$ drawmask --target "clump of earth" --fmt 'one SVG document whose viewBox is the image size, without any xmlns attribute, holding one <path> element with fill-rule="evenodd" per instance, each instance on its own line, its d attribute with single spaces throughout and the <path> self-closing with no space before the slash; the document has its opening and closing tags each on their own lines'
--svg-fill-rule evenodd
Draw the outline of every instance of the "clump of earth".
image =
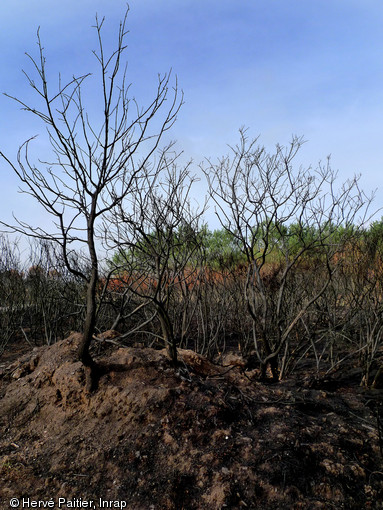
<svg viewBox="0 0 383 510">
<path fill-rule="evenodd" d="M 276 384 L 259 383 L 257 370 L 247 372 L 239 354 L 231 353 L 216 364 L 189 350 L 179 350 L 180 366 L 175 370 L 164 351 L 147 348 L 119 347 L 109 343 L 98 350 L 97 361 L 105 370 L 93 392 L 87 391 L 85 367 L 75 358 L 80 334 L 74 334 L 53 345 L 33 349 L 14 360 L 3 358 L 0 362 L 0 507 L 7 510 L 11 499 L 45 502 L 54 501 L 54 508 L 82 508 L 92 500 L 92 508 L 110 507 L 133 510 L 304 509 L 342 509 L 383 508 L 383 438 L 379 436 L 379 412 L 382 400 L 382 390 L 368 391 L 361 389 L 351 375 L 341 380 L 316 380 L 301 372 Z"/>
</svg>

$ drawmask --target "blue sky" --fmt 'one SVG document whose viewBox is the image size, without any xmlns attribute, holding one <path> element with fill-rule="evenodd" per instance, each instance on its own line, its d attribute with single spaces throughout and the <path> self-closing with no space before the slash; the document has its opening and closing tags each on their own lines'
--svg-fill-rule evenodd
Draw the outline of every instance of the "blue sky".
<svg viewBox="0 0 383 510">
<path fill-rule="evenodd" d="M 155 93 L 157 75 L 172 68 L 185 95 L 185 103 L 171 134 L 187 157 L 192 157 L 196 165 L 206 157 L 216 158 L 228 152 L 227 145 L 236 143 L 240 126 L 247 126 L 251 137 L 260 136 L 260 141 L 271 149 L 276 143 L 287 144 L 294 133 L 307 139 L 298 162 L 314 166 L 331 154 L 333 168 L 339 170 L 340 181 L 350 178 L 356 173 L 362 173 L 361 186 L 367 191 L 378 188 L 375 207 L 383 207 L 383 2 L 376 0 L 131 0 L 128 24 L 128 77 L 132 84 L 132 94 L 143 104 Z M 98 69 L 91 51 L 96 48 L 95 32 L 91 27 L 96 12 L 106 16 L 105 39 L 107 47 L 113 48 L 119 21 L 123 15 L 126 3 L 119 0 L 34 0 L 2 0 L 0 10 L 0 90 L 31 101 L 35 98 L 21 70 L 32 71 L 24 52 L 36 54 L 36 30 L 39 25 L 50 75 L 55 81 L 59 71 L 66 78 Z M 0 96 L 0 149 L 12 158 L 23 141 L 33 135 L 44 132 L 43 126 L 6 97 Z M 17 180 L 4 162 L 0 160 L 0 218 L 8 220 L 12 211 L 36 224 L 46 223 L 46 218 L 27 197 L 17 194 Z M 48 147 L 42 135 L 34 144 L 36 153 L 46 154 Z M 216 227 L 210 212 L 206 218 Z"/>
</svg>

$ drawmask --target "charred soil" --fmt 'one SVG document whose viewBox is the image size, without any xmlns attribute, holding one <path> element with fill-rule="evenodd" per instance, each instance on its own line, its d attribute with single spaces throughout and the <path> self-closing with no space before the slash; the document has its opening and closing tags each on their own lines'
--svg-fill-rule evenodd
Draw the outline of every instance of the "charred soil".
<svg viewBox="0 0 383 510">
<path fill-rule="evenodd" d="M 97 361 L 110 369 L 99 379 L 98 389 L 91 393 L 86 391 L 84 366 L 75 359 L 79 334 L 73 334 L 68 338 L 49 347 L 36 348 L 14 360 L 2 358 L 0 368 L 0 509 L 8 509 L 11 497 L 41 500 L 64 498 L 68 499 L 125 501 L 129 510 L 234 509 L 342 509 L 383 508 L 383 463 L 377 418 L 382 400 L 381 391 L 362 391 L 352 378 L 337 384 L 327 381 L 313 381 L 302 373 L 275 385 L 257 382 L 255 371 L 244 373 L 239 358 L 232 355 L 223 368 L 190 351 L 180 350 L 180 369 L 174 370 L 164 351 L 145 348 L 111 348 L 98 354 Z"/>
</svg>

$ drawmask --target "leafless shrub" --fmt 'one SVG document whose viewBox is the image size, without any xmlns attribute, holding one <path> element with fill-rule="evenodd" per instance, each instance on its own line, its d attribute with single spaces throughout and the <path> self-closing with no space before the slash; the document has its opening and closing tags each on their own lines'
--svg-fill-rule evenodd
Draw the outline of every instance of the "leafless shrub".
<svg viewBox="0 0 383 510">
<path fill-rule="evenodd" d="M 362 213 L 362 223 L 371 200 L 359 189 L 357 178 L 347 182 L 336 191 L 336 175 L 329 165 L 320 165 L 314 173 L 306 169 L 294 170 L 293 162 L 303 142 L 295 137 L 288 148 L 277 146 L 274 154 L 270 154 L 254 140 L 249 142 L 245 131 L 241 131 L 240 144 L 232 148 L 232 157 L 228 156 L 222 159 L 216 164 L 209 162 L 203 169 L 208 180 L 210 196 L 215 203 L 218 217 L 223 227 L 234 236 L 241 247 L 247 262 L 247 275 L 243 286 L 248 312 L 252 318 L 254 347 L 264 375 L 269 364 L 274 379 L 278 378 L 279 359 L 282 354 L 287 355 L 293 331 L 326 291 L 333 277 L 337 264 L 336 256 L 353 237 L 357 215 Z M 320 284 L 310 288 L 305 283 L 305 262 L 309 259 L 321 276 Z M 295 227 L 294 231 L 289 227 L 292 223 Z"/>
<path fill-rule="evenodd" d="M 0 155 L 20 180 L 23 192 L 33 197 L 37 202 L 53 219 L 53 230 L 49 231 L 18 219 L 14 225 L 3 224 L 12 231 L 54 243 L 60 248 L 67 270 L 76 278 L 82 279 L 87 288 L 85 320 L 83 326 L 83 339 L 79 348 L 79 358 L 84 364 L 94 367 L 89 351 L 89 346 L 96 326 L 97 304 L 97 293 L 99 282 L 99 261 L 97 228 L 108 214 L 119 208 L 124 201 L 135 189 L 142 173 L 144 179 L 147 166 L 157 149 L 164 133 L 173 125 L 182 102 L 179 96 L 176 82 L 170 94 L 170 73 L 159 78 L 153 101 L 142 109 L 129 96 L 129 86 L 123 61 L 128 11 L 119 27 L 116 49 L 109 55 L 105 54 L 102 36 L 104 21 L 96 17 L 95 27 L 98 40 L 98 51 L 94 52 L 101 72 L 98 84 L 102 99 L 101 113 L 102 119 L 99 125 L 91 122 L 91 115 L 87 113 L 85 88 L 91 74 L 79 75 L 64 85 L 59 78 L 56 91 L 48 85 L 47 64 L 39 32 L 37 38 L 39 52 L 37 58 L 28 55 L 36 76 L 25 74 L 39 102 L 37 106 L 25 103 L 22 99 L 11 97 L 25 110 L 38 117 L 46 125 L 53 154 L 53 161 L 33 163 L 30 157 L 31 138 L 19 148 L 16 164 L 1 151 Z M 85 257 L 84 263 L 78 264 L 79 257 Z"/>
</svg>

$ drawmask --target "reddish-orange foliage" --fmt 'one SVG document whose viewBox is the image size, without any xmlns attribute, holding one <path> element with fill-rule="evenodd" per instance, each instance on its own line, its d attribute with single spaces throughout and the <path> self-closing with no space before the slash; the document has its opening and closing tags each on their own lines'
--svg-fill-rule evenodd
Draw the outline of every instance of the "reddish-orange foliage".
<svg viewBox="0 0 383 510">
<path fill-rule="evenodd" d="M 240 263 L 237 268 L 220 270 L 209 267 L 203 267 L 195 269 L 187 268 L 181 273 L 174 274 L 170 272 L 163 278 L 162 283 L 163 288 L 172 287 L 191 291 L 198 286 L 211 285 L 230 285 L 236 282 L 244 282 L 248 271 L 248 266 Z M 334 255 L 332 261 L 341 271 L 345 276 L 360 275 L 371 278 L 381 276 L 383 281 L 383 260 L 376 256 L 372 265 L 360 248 L 351 246 L 342 252 Z M 117 277 L 110 279 L 107 285 L 108 290 L 113 293 L 123 293 L 128 287 L 141 295 L 151 295 L 158 285 L 158 280 L 154 275 L 133 273 L 134 274 L 124 273 Z M 278 287 L 284 267 L 284 262 L 265 262 L 261 269 L 260 274 L 263 282 L 268 288 Z M 315 272 L 318 268 L 316 260 L 304 259 L 297 266 L 292 268 L 292 273 L 300 272 L 309 273 Z M 100 285 L 105 287 L 105 279 Z"/>
<path fill-rule="evenodd" d="M 237 268 L 229 270 L 219 270 L 208 267 L 199 268 L 195 269 L 187 268 L 182 273 L 174 274 L 170 273 L 163 278 L 162 284 L 165 289 L 170 286 L 180 290 L 191 291 L 199 286 L 210 285 L 218 285 L 216 286 L 228 285 L 240 281 L 244 282 L 247 275 L 247 265 L 241 264 Z M 144 295 L 152 293 L 158 287 L 158 281 L 153 275 L 144 275 L 124 273 L 117 278 L 110 279 L 107 285 L 109 292 L 122 293 L 129 287 L 134 291 Z M 277 263 L 269 263 L 264 265 L 261 271 L 261 275 L 263 280 L 266 285 L 274 285 L 281 271 L 281 265 Z M 105 279 L 101 284 L 105 286 Z"/>
<path fill-rule="evenodd" d="M 367 253 L 363 248 L 357 245 L 350 245 L 343 251 L 334 255 L 333 261 L 341 272 L 346 276 L 353 277 L 351 276 L 367 279 L 369 280 L 378 279 L 382 280 L 383 276 L 383 259 L 379 253 L 371 254 Z"/>
</svg>

